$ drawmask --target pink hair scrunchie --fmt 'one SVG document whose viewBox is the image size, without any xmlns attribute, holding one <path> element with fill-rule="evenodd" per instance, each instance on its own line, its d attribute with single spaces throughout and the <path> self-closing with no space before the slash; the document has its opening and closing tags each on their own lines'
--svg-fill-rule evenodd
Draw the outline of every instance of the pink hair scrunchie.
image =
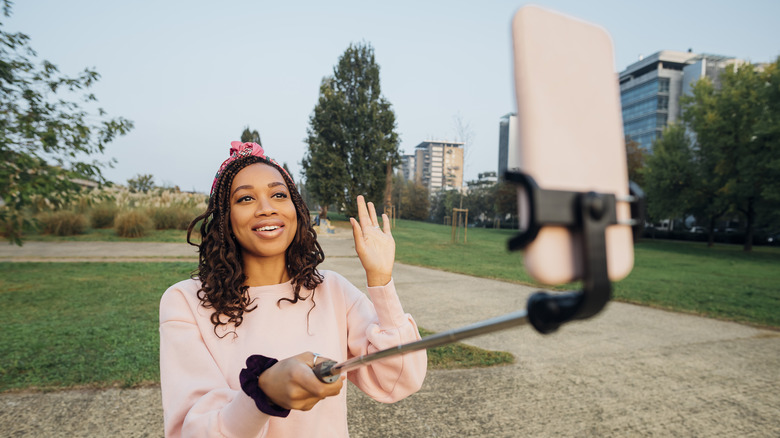
<svg viewBox="0 0 780 438">
<path fill-rule="evenodd" d="M 290 182 L 293 181 L 287 171 L 274 160 L 267 156 L 262 146 L 253 142 L 247 142 L 243 143 L 239 141 L 232 141 L 229 151 L 229 156 L 221 165 L 214 178 L 211 189 L 210 196 L 214 196 L 214 191 L 220 176 L 228 165 L 237 159 L 249 156 L 255 156 L 260 158 L 277 168 L 281 172 L 286 175 Z"/>
</svg>

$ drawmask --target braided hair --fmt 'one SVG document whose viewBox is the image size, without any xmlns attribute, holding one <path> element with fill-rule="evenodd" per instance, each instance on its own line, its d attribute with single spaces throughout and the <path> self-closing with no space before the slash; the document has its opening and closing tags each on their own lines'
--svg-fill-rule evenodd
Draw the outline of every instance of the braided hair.
<svg viewBox="0 0 780 438">
<path fill-rule="evenodd" d="M 244 313 L 255 310 L 248 293 L 249 286 L 245 284 L 247 278 L 244 273 L 241 248 L 231 229 L 229 193 L 233 180 L 240 170 L 252 164 L 261 163 L 277 168 L 284 179 L 296 210 L 297 228 L 294 238 L 285 253 L 287 266 L 294 292 L 293 298 L 283 298 L 279 300 L 294 303 L 311 297 L 314 308 L 314 290 L 324 279 L 316 268 L 324 259 L 324 253 L 316 238 L 316 233 L 312 227 L 308 209 L 290 176 L 276 162 L 264 157 L 249 155 L 232 161 L 217 176 L 206 211 L 192 220 L 187 230 L 187 242 L 199 249 L 199 264 L 192 276 L 201 280 L 201 287 L 197 295 L 203 306 L 214 310 L 210 317 L 216 335 L 218 327 L 231 325 L 235 328 L 242 324 Z M 200 243 L 193 242 L 193 231 L 200 225 Z M 301 296 L 301 287 L 311 291 L 311 295 Z"/>
</svg>

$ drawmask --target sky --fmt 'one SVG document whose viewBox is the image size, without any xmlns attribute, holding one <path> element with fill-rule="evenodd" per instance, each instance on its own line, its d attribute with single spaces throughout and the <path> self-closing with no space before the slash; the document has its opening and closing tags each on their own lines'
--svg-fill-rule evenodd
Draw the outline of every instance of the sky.
<svg viewBox="0 0 780 438">
<path fill-rule="evenodd" d="M 279 162 L 287 163 L 297 181 L 300 177 L 300 162 L 305 153 L 308 121 L 317 101 L 321 79 L 332 74 L 338 59 L 351 43 L 369 43 L 374 47 L 384 97 L 394 106 L 401 152 L 410 153 L 424 140 L 457 140 L 464 131 L 471 140 L 464 167 L 466 180 L 476 180 L 478 173 L 498 170 L 499 118 L 515 110 L 510 23 L 514 13 L 526 2 L 497 0 L 467 1 L 454 0 L 338 1 L 181 1 L 29 0 L 14 2 L 11 16 L 1 18 L 4 30 L 26 32 L 39 58 L 55 63 L 65 75 L 74 75 L 86 68 L 95 68 L 102 78 L 91 90 L 109 116 L 133 120 L 134 130 L 109 144 L 103 158 L 116 160 L 115 166 L 104 170 L 107 179 L 122 184 L 138 174 L 152 174 L 157 185 L 178 186 L 183 190 L 208 193 L 215 171 L 227 156 L 230 142 L 238 139 L 246 126 L 259 131 L 266 152 Z M 616 72 L 662 49 L 726 55 L 757 62 L 773 62 L 780 54 L 780 0 L 708 1 L 542 0 L 533 3 L 604 27 L 613 38 Z"/>
</svg>

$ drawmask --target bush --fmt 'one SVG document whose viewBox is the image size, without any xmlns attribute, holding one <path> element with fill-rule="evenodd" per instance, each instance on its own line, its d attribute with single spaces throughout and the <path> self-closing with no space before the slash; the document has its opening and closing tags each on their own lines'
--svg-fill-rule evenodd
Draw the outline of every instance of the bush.
<svg viewBox="0 0 780 438">
<path fill-rule="evenodd" d="M 91 210 L 90 215 L 93 228 L 109 228 L 113 227 L 115 218 L 118 212 L 117 206 L 113 204 L 99 204 Z"/>
<path fill-rule="evenodd" d="M 89 222 L 87 218 L 84 214 L 78 213 L 71 211 L 63 210 L 54 212 L 39 214 L 38 220 L 44 233 L 60 236 L 70 236 L 84 233 L 89 226 Z"/>
<path fill-rule="evenodd" d="M 164 229 L 169 229 L 186 230 L 191 221 L 198 215 L 189 209 L 178 207 L 158 207 L 150 210 L 150 215 L 153 220 L 155 228 L 159 230 Z"/>
<path fill-rule="evenodd" d="M 140 211 L 135 210 L 131 210 L 117 215 L 114 221 L 114 226 L 117 236 L 131 238 L 142 237 L 155 226 L 151 218 L 146 214 Z"/>
</svg>

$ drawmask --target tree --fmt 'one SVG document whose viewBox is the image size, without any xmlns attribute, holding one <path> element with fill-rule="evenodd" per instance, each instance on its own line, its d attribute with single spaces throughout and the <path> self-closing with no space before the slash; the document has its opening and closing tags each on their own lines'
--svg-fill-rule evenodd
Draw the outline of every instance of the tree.
<svg viewBox="0 0 780 438">
<path fill-rule="evenodd" d="M 475 135 L 469 123 L 464 121 L 460 113 L 457 113 L 453 118 L 454 127 L 457 140 L 463 143 L 463 173 L 465 176 L 466 169 L 470 162 L 470 156 L 473 149 L 472 147 Z"/>
<path fill-rule="evenodd" d="M 654 142 L 643 175 L 645 184 L 644 189 L 647 195 L 649 216 L 655 219 L 686 216 L 690 214 L 707 224 L 709 234 L 708 245 L 713 246 L 715 221 L 728 210 L 728 205 L 720 192 L 722 184 L 719 178 L 713 173 L 707 157 L 702 155 L 702 150 L 694 145 L 686 133 L 685 127 L 678 124 L 672 124 L 666 127 L 661 137 Z"/>
<path fill-rule="evenodd" d="M 469 217 L 474 222 L 482 222 L 484 224 L 489 221 L 493 221 L 496 216 L 495 204 L 496 204 L 496 184 L 472 184 L 469 188 L 467 195 L 465 197 L 463 207 L 469 209 Z"/>
<path fill-rule="evenodd" d="M 400 173 L 393 176 L 392 191 L 392 198 L 397 209 L 397 213 L 399 218 L 415 220 L 426 220 L 429 216 L 430 203 L 428 189 L 422 184 L 406 180 Z"/>
<path fill-rule="evenodd" d="M 720 191 L 732 207 L 744 216 L 746 223 L 744 250 L 751 251 L 755 225 L 760 211 L 777 205 L 775 194 L 780 187 L 777 174 L 778 158 L 780 151 L 780 140 L 778 125 L 780 118 L 777 101 L 780 82 L 778 78 L 779 59 L 760 70 L 749 64 L 728 67 L 719 79 L 721 88 L 716 88 L 710 80 L 705 78 L 694 84 L 692 96 L 683 99 L 684 119 L 696 135 L 697 146 L 705 164 L 711 168 L 721 185 Z"/>
<path fill-rule="evenodd" d="M 246 126 L 241 135 L 240 140 L 244 143 L 249 142 L 253 142 L 262 145 L 260 135 L 257 130 L 250 130 L 250 126 Z"/>
<path fill-rule="evenodd" d="M 375 63 L 374 49 L 368 44 L 350 44 L 334 69 L 333 75 L 322 79 L 318 101 L 310 118 L 307 137 L 308 149 L 302 161 L 303 172 L 311 195 L 323 206 L 336 204 L 344 208 L 349 215 L 356 215 L 356 197 L 361 193 L 378 204 L 382 202 L 385 189 L 391 174 L 387 170 L 400 162 L 394 112 L 390 103 L 381 94 L 379 75 L 379 65 Z"/>
<path fill-rule="evenodd" d="M 641 187 L 644 185 L 644 179 L 642 173 L 645 166 L 646 158 L 646 151 L 640 147 L 639 143 L 626 136 L 625 143 L 626 141 L 626 149 L 628 172 L 628 176 L 629 180 L 634 182 Z"/>
<path fill-rule="evenodd" d="M 288 162 L 283 162 L 282 165 L 282 167 L 287 173 L 293 181 L 294 183 L 294 178 L 292 174 L 292 172 L 287 163 Z"/>
<path fill-rule="evenodd" d="M 461 196 L 460 191 L 454 190 L 441 190 L 433 196 L 431 200 L 430 211 L 430 216 L 433 221 L 441 224 L 446 216 L 452 218 L 452 208 L 460 208 Z"/>
<path fill-rule="evenodd" d="M 135 177 L 127 180 L 128 186 L 132 192 L 136 192 L 147 193 L 155 187 L 154 183 L 154 179 L 153 175 L 149 174 L 137 174 Z"/>
<path fill-rule="evenodd" d="M 508 221 L 512 222 L 517 218 L 518 212 L 518 197 L 517 193 L 518 185 L 505 181 L 501 181 L 494 187 L 495 193 L 495 212 L 502 221 Z"/>
<path fill-rule="evenodd" d="M 117 136 L 126 134 L 133 127 L 132 122 L 122 118 L 107 119 L 105 111 L 98 108 L 93 115 L 82 106 L 93 106 L 98 99 L 87 91 L 99 78 L 98 72 L 86 69 L 76 77 L 63 76 L 54 64 L 44 60 L 39 63 L 33 62 L 37 55 L 29 45 L 29 37 L 22 33 L 8 33 L 0 27 L 0 129 L 0 191 L 4 204 L 0 209 L 0 223 L 11 241 L 21 245 L 21 233 L 25 224 L 32 224 L 32 220 L 24 212 L 37 199 L 46 199 L 55 207 L 68 201 L 79 190 L 73 179 L 80 178 L 104 182 L 101 169 L 109 163 L 99 161 L 93 156 L 103 152 L 107 144 Z M 10 16 L 10 1 L 3 0 L 4 17 Z"/>
</svg>

